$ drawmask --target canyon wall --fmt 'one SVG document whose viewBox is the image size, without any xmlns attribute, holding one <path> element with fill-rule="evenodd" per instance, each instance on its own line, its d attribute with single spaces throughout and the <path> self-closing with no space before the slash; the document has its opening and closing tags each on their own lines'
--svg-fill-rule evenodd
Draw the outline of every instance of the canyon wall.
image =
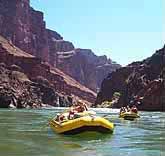
<svg viewBox="0 0 165 156">
<path fill-rule="evenodd" d="M 158 50 L 150 57 L 142 61 L 136 62 L 134 62 L 125 67 L 119 69 L 115 72 L 113 72 L 107 77 L 106 77 L 102 83 L 100 92 L 98 93 L 97 98 L 95 105 L 100 104 L 104 101 L 110 101 L 112 98 L 114 92 L 120 92 L 121 96 L 120 101 L 116 104 L 113 106 L 119 108 L 126 105 L 131 103 L 132 101 L 137 102 L 139 102 L 138 107 L 141 110 L 165 111 L 165 45 L 162 49 Z"/>
<path fill-rule="evenodd" d="M 43 83 L 39 84 L 38 83 L 40 90 L 42 87 L 44 94 L 39 96 L 41 96 L 43 100 L 42 101 L 50 96 L 49 91 L 61 98 L 64 97 L 68 97 L 74 100 L 79 99 L 85 100 L 87 104 L 91 105 L 95 100 L 96 96 L 95 92 L 92 91 L 79 83 L 69 76 L 64 73 L 58 69 L 41 60 L 41 59 L 34 56 L 25 52 L 18 48 L 2 37 L 0 35 L 0 63 L 4 63 L 6 65 L 5 66 L 2 64 L 2 71 L 0 77 L 0 82 L 4 88 L 5 86 L 3 85 L 7 83 L 7 87 L 11 88 L 11 77 L 13 77 L 11 73 L 16 70 L 20 68 L 19 72 L 21 72 L 16 79 L 14 79 L 14 83 L 19 82 L 22 76 L 20 77 L 19 75 L 25 75 L 22 77 L 26 77 L 26 83 L 34 84 L 32 86 L 35 85 L 38 80 L 42 81 L 45 83 L 45 87 L 41 86 L 42 84 Z M 45 104 L 50 104 L 54 106 L 58 106 L 57 101 L 51 101 L 49 98 L 49 102 L 45 102 Z M 19 85 L 20 84 L 25 85 L 21 83 L 17 83 L 15 87 L 17 93 L 17 87 L 21 89 Z M 41 91 L 37 91 L 38 94 Z M 60 105 L 63 106 L 63 104 Z"/>
<path fill-rule="evenodd" d="M 99 57 L 94 54 L 90 49 L 79 49 L 75 48 L 73 44 L 69 41 L 65 41 L 61 35 L 55 31 L 47 29 L 45 25 L 44 16 L 42 12 L 34 10 L 30 5 L 30 0 L 0 0 L 0 34 L 22 50 L 35 56 L 42 59 L 44 61 L 49 63 L 53 66 L 58 68 L 62 70 L 71 76 L 84 85 L 95 91 L 99 88 L 101 83 L 105 76 L 107 76 L 109 72 L 111 72 L 121 67 L 119 64 L 113 63 L 108 59 L 104 56 Z"/>
</svg>

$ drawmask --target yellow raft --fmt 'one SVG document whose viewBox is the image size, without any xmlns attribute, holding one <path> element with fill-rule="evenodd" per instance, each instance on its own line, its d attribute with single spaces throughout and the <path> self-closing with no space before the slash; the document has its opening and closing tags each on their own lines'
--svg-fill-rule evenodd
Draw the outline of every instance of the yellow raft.
<svg viewBox="0 0 165 156">
<path fill-rule="evenodd" d="M 125 112 L 120 114 L 119 116 L 120 118 L 124 118 L 126 120 L 134 120 L 135 118 L 139 118 L 140 117 L 138 113 L 136 113 L 129 111 L 131 112 Z"/>
<path fill-rule="evenodd" d="M 104 118 L 102 117 L 98 117 L 85 116 L 71 120 L 69 120 L 60 124 L 60 123 L 52 119 L 49 123 L 50 126 L 54 132 L 61 134 L 76 134 L 87 131 L 92 131 L 104 133 L 112 133 L 114 129 L 114 124 L 110 122 Z"/>
</svg>

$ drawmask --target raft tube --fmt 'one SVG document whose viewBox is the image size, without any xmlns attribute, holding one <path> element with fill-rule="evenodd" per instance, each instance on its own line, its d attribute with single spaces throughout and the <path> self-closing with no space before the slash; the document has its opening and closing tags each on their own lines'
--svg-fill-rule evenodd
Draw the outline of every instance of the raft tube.
<svg viewBox="0 0 165 156">
<path fill-rule="evenodd" d="M 126 120 L 133 120 L 140 117 L 138 113 L 130 112 L 123 112 L 125 113 L 121 113 L 119 116 L 120 118 L 124 118 Z"/>
<path fill-rule="evenodd" d="M 50 126 L 54 132 L 61 134 L 76 134 L 87 131 L 92 131 L 104 133 L 112 133 L 114 129 L 114 124 L 102 117 L 94 117 L 88 116 L 85 116 L 71 120 L 69 120 L 60 124 L 60 123 L 52 119 L 49 123 Z"/>
</svg>

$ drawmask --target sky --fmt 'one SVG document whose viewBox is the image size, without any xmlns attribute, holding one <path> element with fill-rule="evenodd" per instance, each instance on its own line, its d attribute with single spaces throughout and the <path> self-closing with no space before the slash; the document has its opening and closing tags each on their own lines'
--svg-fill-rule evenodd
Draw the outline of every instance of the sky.
<svg viewBox="0 0 165 156">
<path fill-rule="evenodd" d="M 62 35 L 64 39 L 72 42 L 76 48 L 92 49 L 93 52 L 97 55 L 105 55 L 123 66 L 124 66 L 134 61 L 139 61 L 144 59 L 150 56 L 157 50 L 163 47 L 165 43 L 165 0 L 31 0 L 31 6 L 35 9 L 44 12 L 44 19 L 46 22 L 46 27 L 56 31 Z"/>
</svg>

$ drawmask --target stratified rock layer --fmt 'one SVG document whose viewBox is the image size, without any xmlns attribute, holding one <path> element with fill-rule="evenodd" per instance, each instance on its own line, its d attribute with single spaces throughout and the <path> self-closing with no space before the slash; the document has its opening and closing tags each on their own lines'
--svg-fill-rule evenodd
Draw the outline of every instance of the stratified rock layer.
<svg viewBox="0 0 165 156">
<path fill-rule="evenodd" d="M 39 106 L 39 102 L 45 104 L 56 106 L 60 105 L 61 106 L 69 106 L 68 102 L 64 102 L 66 98 L 72 99 L 75 97 L 79 98 L 85 101 L 90 104 L 94 102 L 96 97 L 95 93 L 82 85 L 58 69 L 50 66 L 49 64 L 45 63 L 40 59 L 33 56 L 23 51 L 12 44 L 0 36 L 0 62 L 2 63 L 0 71 L 0 87 L 2 88 L 2 92 L 0 93 L 1 101 L 5 101 L 5 96 L 10 99 L 9 101 L 13 103 L 13 101 L 17 101 L 16 103 L 20 103 L 18 99 L 24 99 L 21 101 L 24 101 L 26 106 L 28 105 L 31 106 L 31 104 L 27 104 L 28 101 L 32 101 L 34 104 L 36 99 L 37 106 Z M 23 103 L 19 105 L 15 104 L 15 106 L 20 107 L 24 107 Z M 13 87 L 16 93 L 11 92 Z M 27 97 L 30 99 L 25 102 L 26 96 Z M 32 88 L 30 93 L 28 87 Z M 8 106 L 9 103 L 6 102 Z M 57 101 L 61 101 L 60 103 Z M 25 98 L 24 96 L 25 93 Z M 20 94 L 20 98 L 19 95 Z"/>
</svg>

